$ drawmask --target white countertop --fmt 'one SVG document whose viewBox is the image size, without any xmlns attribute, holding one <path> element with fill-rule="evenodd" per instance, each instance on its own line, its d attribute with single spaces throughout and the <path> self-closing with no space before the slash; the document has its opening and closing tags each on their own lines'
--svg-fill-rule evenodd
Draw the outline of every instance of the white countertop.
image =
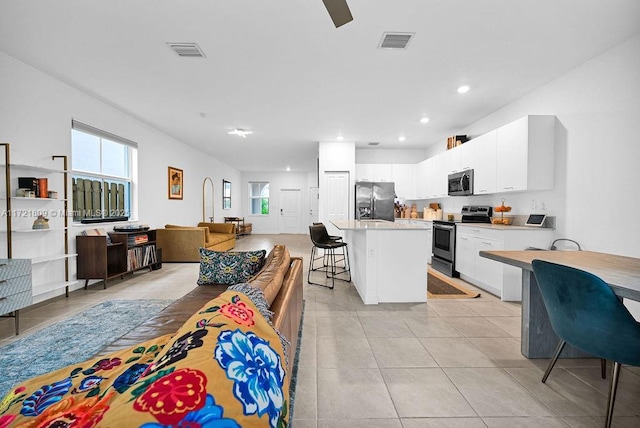
<svg viewBox="0 0 640 428">
<path fill-rule="evenodd" d="M 520 230 L 543 231 L 549 231 L 554 229 L 547 228 L 535 227 L 528 226 L 506 225 L 495 224 L 477 223 L 456 223 L 457 227 L 467 227 L 488 229 L 499 230 Z"/>
<path fill-rule="evenodd" d="M 423 226 L 401 222 L 393 222 L 382 220 L 365 220 L 361 221 L 355 220 L 336 220 L 330 222 L 340 230 L 426 230 Z"/>
</svg>

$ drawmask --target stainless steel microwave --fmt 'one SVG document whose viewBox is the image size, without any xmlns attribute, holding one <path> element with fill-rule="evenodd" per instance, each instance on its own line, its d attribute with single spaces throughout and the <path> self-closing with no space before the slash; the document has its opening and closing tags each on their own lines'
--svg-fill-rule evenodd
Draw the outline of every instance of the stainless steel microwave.
<svg viewBox="0 0 640 428">
<path fill-rule="evenodd" d="M 454 173 L 448 175 L 448 196 L 462 196 L 473 195 L 473 177 L 474 173 L 473 169 L 463 171 Z"/>
</svg>

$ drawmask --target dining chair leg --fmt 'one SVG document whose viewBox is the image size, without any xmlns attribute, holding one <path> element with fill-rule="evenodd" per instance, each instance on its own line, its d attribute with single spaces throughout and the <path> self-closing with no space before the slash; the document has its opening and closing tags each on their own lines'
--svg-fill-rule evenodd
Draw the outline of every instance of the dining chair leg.
<svg viewBox="0 0 640 428">
<path fill-rule="evenodd" d="M 542 383 L 545 383 L 551 371 L 555 365 L 559 356 L 563 349 L 566 343 L 564 340 L 561 340 L 558 345 L 552 359 L 549 364 L 546 370 L 542 379 Z"/>
<path fill-rule="evenodd" d="M 600 359 L 601 363 L 601 375 L 602 379 L 606 379 L 606 365 L 607 367 L 606 359 L 602 358 Z"/>
<path fill-rule="evenodd" d="M 610 381 L 610 387 L 608 400 L 607 407 L 607 411 L 605 421 L 605 428 L 610 428 L 611 426 L 613 414 L 615 400 L 621 364 L 615 360 L 613 363 L 612 373 Z"/>
</svg>

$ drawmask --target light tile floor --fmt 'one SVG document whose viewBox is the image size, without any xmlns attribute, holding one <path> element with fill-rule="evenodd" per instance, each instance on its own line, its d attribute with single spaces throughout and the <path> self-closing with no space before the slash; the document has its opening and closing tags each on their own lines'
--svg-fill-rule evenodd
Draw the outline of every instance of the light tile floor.
<svg viewBox="0 0 640 428">
<path fill-rule="evenodd" d="M 249 235 L 239 239 L 236 250 L 267 248 L 276 243 L 286 244 L 293 256 L 303 257 L 305 261 L 304 295 L 305 307 L 293 422 L 295 428 L 334 428 L 343 427 L 368 428 L 485 427 L 496 428 L 519 427 L 599 427 L 603 425 L 608 381 L 600 379 L 599 360 L 560 360 L 546 384 L 540 382 L 547 360 L 528 360 L 520 354 L 520 304 L 506 303 L 483 291 L 481 298 L 465 300 L 431 300 L 427 303 L 364 305 L 352 284 L 338 281 L 334 290 L 306 284 L 306 271 L 311 245 L 308 235 Z M 179 298 L 194 287 L 198 271 L 198 263 L 182 264 L 164 263 L 162 270 L 136 274 L 127 280 L 110 282 L 105 291 L 100 284 L 72 292 L 69 298 L 60 297 L 34 306 L 21 312 L 21 337 L 105 300 L 116 299 Z M 613 427 L 640 427 L 640 369 L 624 368 L 620 379 Z M 15 339 L 12 320 L 2 319 L 0 323 L 0 346 Z M 14 367 L 1 367 L 0 371 L 19 369 Z M 321 279 L 321 274 L 314 273 L 314 280 Z"/>
</svg>

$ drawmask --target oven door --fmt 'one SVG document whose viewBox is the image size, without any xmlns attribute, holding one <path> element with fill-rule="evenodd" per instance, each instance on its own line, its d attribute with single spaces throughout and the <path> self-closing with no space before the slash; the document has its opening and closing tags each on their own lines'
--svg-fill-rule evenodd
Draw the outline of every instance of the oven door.
<svg viewBox="0 0 640 428">
<path fill-rule="evenodd" d="M 455 224 L 449 224 L 435 223 L 434 221 L 433 226 L 432 251 L 434 256 L 438 257 L 450 262 L 453 262 L 454 258 L 455 244 Z"/>
</svg>

